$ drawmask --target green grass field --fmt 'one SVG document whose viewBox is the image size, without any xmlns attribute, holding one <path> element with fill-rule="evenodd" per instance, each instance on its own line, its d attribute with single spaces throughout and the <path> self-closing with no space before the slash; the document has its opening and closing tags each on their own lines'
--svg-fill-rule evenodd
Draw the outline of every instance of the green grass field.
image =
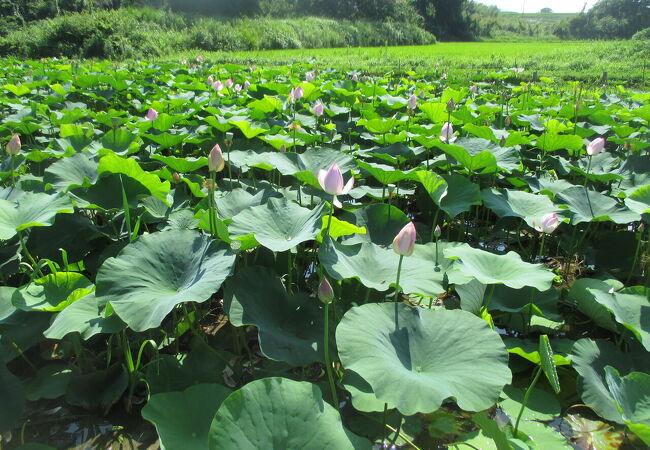
<svg viewBox="0 0 650 450">
<path fill-rule="evenodd" d="M 533 73 L 563 81 L 577 80 L 595 84 L 600 82 L 603 71 L 607 71 L 610 81 L 628 86 L 643 87 L 647 84 L 647 45 L 628 41 L 602 42 L 557 42 L 524 42 L 507 44 L 494 42 L 464 43 L 441 43 L 429 46 L 358 48 L 310 49 L 240 52 L 220 52 L 204 55 L 217 62 L 229 62 L 262 66 L 276 66 L 288 64 L 307 64 L 312 57 L 316 68 L 322 69 L 333 68 L 373 74 L 381 74 L 393 71 L 404 73 L 410 71 L 447 73 L 451 79 L 483 79 L 491 72 L 516 67 L 526 69 L 519 75 L 523 80 L 530 79 Z M 177 59 L 191 56 L 177 54 Z"/>
</svg>

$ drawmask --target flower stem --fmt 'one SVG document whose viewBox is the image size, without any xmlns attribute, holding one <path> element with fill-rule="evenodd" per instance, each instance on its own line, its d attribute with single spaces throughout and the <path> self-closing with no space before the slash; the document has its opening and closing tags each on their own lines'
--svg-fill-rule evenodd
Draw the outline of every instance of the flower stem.
<svg viewBox="0 0 650 450">
<path fill-rule="evenodd" d="M 531 393 L 537 382 L 542 372 L 540 365 L 536 369 L 536 373 L 534 377 L 532 382 L 526 392 L 515 424 L 514 431 L 514 436 L 517 436 L 518 427 L 522 416 L 525 409 Z"/>
<path fill-rule="evenodd" d="M 397 272 L 396 283 L 395 291 L 394 302 L 397 303 L 400 290 L 399 284 L 401 271 L 402 263 L 404 256 L 405 255 L 400 255 Z"/>
<path fill-rule="evenodd" d="M 330 235 L 330 230 L 332 219 L 332 218 L 334 211 L 334 206 L 333 201 L 331 207 L 331 208 L 328 220 L 328 224 L 326 230 L 325 236 L 329 237 Z"/>
<path fill-rule="evenodd" d="M 210 176 L 211 182 L 209 188 L 209 194 L 208 198 L 209 202 L 209 223 L 211 236 L 214 238 L 216 234 L 216 227 L 215 204 L 215 196 L 216 176 L 215 172 L 210 172 Z"/>
<path fill-rule="evenodd" d="M 324 304 L 324 355 L 326 366 L 326 370 L 331 391 L 333 401 L 337 410 L 339 409 L 339 404 L 338 397 L 333 377 L 332 370 L 332 366 L 329 355 L 329 304 Z"/>
</svg>

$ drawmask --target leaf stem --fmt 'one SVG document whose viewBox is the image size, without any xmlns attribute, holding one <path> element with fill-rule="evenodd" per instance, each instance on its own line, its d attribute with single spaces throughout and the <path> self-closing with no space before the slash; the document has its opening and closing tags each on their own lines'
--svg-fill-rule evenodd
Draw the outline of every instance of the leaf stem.
<svg viewBox="0 0 650 450">
<path fill-rule="evenodd" d="M 326 371 L 330 388 L 331 389 L 332 399 L 335 404 L 336 409 L 339 410 L 339 402 L 335 384 L 332 373 L 332 366 L 329 355 L 329 304 L 326 303 L 324 306 L 324 355 L 326 366 Z"/>
<path fill-rule="evenodd" d="M 514 429 L 514 433 L 515 437 L 517 436 L 518 428 L 520 421 L 533 388 L 534 388 L 540 376 L 542 371 L 540 366 L 536 366 L 536 373 L 531 383 L 524 396 L 523 402 L 516 421 Z"/>
</svg>

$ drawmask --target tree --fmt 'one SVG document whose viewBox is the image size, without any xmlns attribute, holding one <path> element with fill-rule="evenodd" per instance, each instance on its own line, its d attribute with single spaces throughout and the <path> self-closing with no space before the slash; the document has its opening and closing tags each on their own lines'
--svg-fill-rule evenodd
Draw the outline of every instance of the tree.
<svg viewBox="0 0 650 450">
<path fill-rule="evenodd" d="M 547 14 L 553 13 L 553 10 L 551 8 L 547 7 L 540 9 L 540 13 Z"/>
<path fill-rule="evenodd" d="M 555 29 L 555 34 L 562 38 L 599 39 L 629 39 L 637 32 L 647 27 L 650 22 L 650 0 L 600 0 L 586 13 L 582 13 L 568 21 L 564 21 Z"/>
</svg>

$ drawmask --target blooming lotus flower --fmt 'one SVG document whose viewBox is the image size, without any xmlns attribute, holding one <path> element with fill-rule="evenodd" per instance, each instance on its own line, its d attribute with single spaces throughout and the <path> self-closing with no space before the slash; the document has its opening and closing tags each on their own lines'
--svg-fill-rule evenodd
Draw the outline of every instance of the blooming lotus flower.
<svg viewBox="0 0 650 450">
<path fill-rule="evenodd" d="M 234 84 L 232 79 L 227 79 L 225 82 L 225 86 L 230 89 L 233 85 Z"/>
<path fill-rule="evenodd" d="M 550 234 L 559 226 L 559 222 L 557 214 L 555 212 L 551 213 L 547 213 L 542 217 L 540 225 L 538 225 L 533 221 L 533 227 L 538 231 L 543 233 Z"/>
<path fill-rule="evenodd" d="M 314 73 L 312 72 L 308 72 L 305 74 L 305 78 L 307 82 L 308 82 L 312 81 L 315 77 Z"/>
<path fill-rule="evenodd" d="M 315 104 L 312 110 L 314 115 L 318 117 L 322 116 L 324 112 L 324 105 L 320 102 Z"/>
<path fill-rule="evenodd" d="M 304 96 L 304 91 L 302 87 L 298 85 L 298 87 L 291 89 L 289 96 L 290 102 L 293 103 L 298 100 Z"/>
<path fill-rule="evenodd" d="M 332 287 L 327 278 L 325 276 L 321 282 L 318 289 L 318 297 L 322 303 L 327 304 L 331 304 L 334 297 L 334 292 Z"/>
<path fill-rule="evenodd" d="M 337 195 L 345 195 L 353 188 L 354 178 L 352 176 L 344 186 L 343 177 L 340 169 L 336 163 L 333 163 L 327 171 L 320 169 L 317 176 L 320 185 L 325 192 L 334 196 L 333 203 L 336 207 L 342 207 L 342 204 L 337 200 Z"/>
<path fill-rule="evenodd" d="M 17 155 L 20 151 L 21 147 L 21 141 L 18 135 L 14 134 L 6 145 L 6 150 L 9 154 L 13 156 Z"/>
<path fill-rule="evenodd" d="M 416 96 L 412 94 L 409 98 L 407 108 L 411 110 L 413 110 L 416 108 L 417 102 L 417 98 Z"/>
<path fill-rule="evenodd" d="M 449 122 L 445 122 L 445 123 L 442 128 L 441 133 L 441 139 L 447 143 L 449 143 L 454 142 L 457 138 L 454 134 L 453 125 Z"/>
<path fill-rule="evenodd" d="M 148 121 L 155 121 L 158 117 L 158 113 L 155 109 L 151 108 L 149 108 L 145 116 L 145 119 Z"/>
<path fill-rule="evenodd" d="M 606 142 L 605 138 L 600 137 L 594 140 L 588 144 L 587 149 L 587 154 L 591 156 L 597 154 L 603 150 L 605 146 Z"/>
<path fill-rule="evenodd" d="M 403 256 L 411 256 L 413 252 L 416 238 L 416 230 L 413 222 L 409 222 L 408 224 L 404 226 L 394 239 L 393 242 L 393 249 L 396 254 Z"/>
<path fill-rule="evenodd" d="M 242 89 L 242 85 L 238 83 L 239 84 L 235 84 L 233 88 L 235 92 L 240 92 Z"/>
<path fill-rule="evenodd" d="M 223 170 L 225 163 L 220 146 L 217 143 L 212 149 L 209 155 L 208 162 L 208 167 L 210 172 L 219 172 Z"/>
<path fill-rule="evenodd" d="M 220 92 L 223 88 L 224 87 L 222 82 L 220 80 L 216 80 L 213 85 L 213 89 L 218 92 Z"/>
</svg>

